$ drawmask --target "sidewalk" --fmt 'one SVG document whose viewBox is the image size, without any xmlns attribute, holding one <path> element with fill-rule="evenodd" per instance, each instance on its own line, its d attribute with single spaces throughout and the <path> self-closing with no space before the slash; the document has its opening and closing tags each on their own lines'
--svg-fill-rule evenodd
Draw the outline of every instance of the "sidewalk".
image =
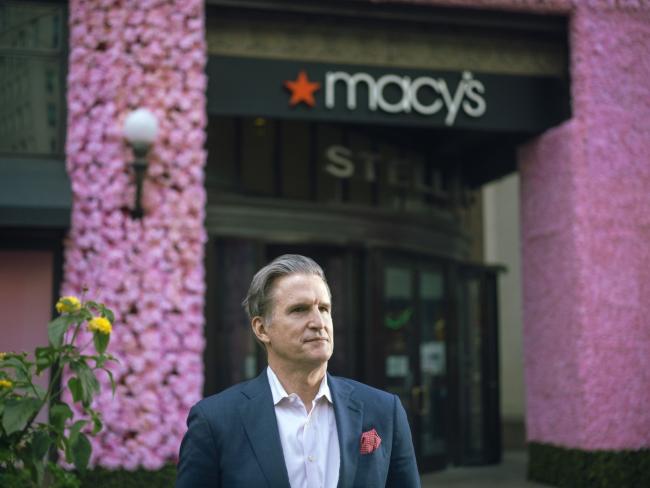
<svg viewBox="0 0 650 488">
<path fill-rule="evenodd" d="M 502 464 L 482 467 L 451 467 L 443 471 L 422 476 L 422 488 L 518 488 L 549 487 L 547 485 L 526 481 L 526 473 L 527 453 L 523 451 L 505 451 Z"/>
</svg>

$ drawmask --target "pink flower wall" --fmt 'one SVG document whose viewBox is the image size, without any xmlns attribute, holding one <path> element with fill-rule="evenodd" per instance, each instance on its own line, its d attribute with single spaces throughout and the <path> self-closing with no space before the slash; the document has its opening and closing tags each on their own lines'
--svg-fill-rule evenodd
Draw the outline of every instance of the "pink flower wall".
<svg viewBox="0 0 650 488">
<path fill-rule="evenodd" d="M 570 19 L 569 38 L 571 64 L 573 119 L 546 133 L 520 150 L 524 299 L 524 342 L 528 440 L 584 449 L 635 449 L 650 446 L 650 256 L 650 74 L 650 2 L 641 0 L 431 0 L 418 3 L 564 14 Z"/>
<path fill-rule="evenodd" d="M 650 60 L 647 40 L 650 36 L 650 7 L 631 2 L 618 2 L 621 8 L 576 8 L 571 19 L 572 86 L 574 119 L 539 138 L 521 151 L 524 265 L 525 342 L 528 439 L 584 449 L 633 449 L 650 446 L 650 303 L 650 126 Z"/>
<path fill-rule="evenodd" d="M 104 302 L 116 312 L 116 321 L 109 351 L 121 360 L 116 368 L 117 394 L 112 398 L 107 378 L 103 378 L 102 391 L 95 403 L 104 414 L 105 429 L 93 442 L 93 463 L 108 467 L 144 468 L 155 469 L 176 458 L 189 407 L 201 397 L 203 376 L 203 294 L 204 290 L 203 249 L 206 234 L 203 225 L 205 198 L 203 180 L 205 124 L 206 54 L 203 4 L 202 0 L 70 0 L 70 48 L 68 86 L 67 166 L 74 195 L 71 230 L 67 242 L 63 294 L 78 294 L 87 285 L 90 297 Z M 159 120 L 160 132 L 151 152 L 149 174 L 144 187 L 144 218 L 140 221 L 131 219 L 128 209 L 133 205 L 134 185 L 129 166 L 132 156 L 121 135 L 122 121 L 130 111 L 141 106 L 152 110 Z"/>
</svg>

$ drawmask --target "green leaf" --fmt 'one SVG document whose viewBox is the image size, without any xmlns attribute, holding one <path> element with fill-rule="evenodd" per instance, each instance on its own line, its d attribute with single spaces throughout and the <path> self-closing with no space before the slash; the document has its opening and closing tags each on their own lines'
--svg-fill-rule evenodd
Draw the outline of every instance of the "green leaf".
<svg viewBox="0 0 650 488">
<path fill-rule="evenodd" d="M 66 420 L 72 418 L 73 414 L 71 410 L 67 404 L 63 403 L 57 403 L 50 408 L 50 423 L 57 433 L 62 434 L 64 430 Z"/>
<path fill-rule="evenodd" d="M 31 376 L 29 373 L 29 367 L 32 363 L 26 360 L 25 356 L 15 356 L 5 360 L 3 366 L 6 367 L 10 367 L 14 369 L 16 373 L 16 381 L 27 382 Z"/>
<path fill-rule="evenodd" d="M 103 428 L 103 424 L 101 418 L 101 414 L 95 410 L 91 411 L 91 416 L 93 424 L 92 434 L 93 436 L 100 432 Z"/>
<path fill-rule="evenodd" d="M 52 347 L 48 346 L 46 347 L 37 347 L 35 350 L 35 355 L 37 358 L 40 357 L 46 357 L 51 355 L 52 351 Z"/>
<path fill-rule="evenodd" d="M 112 325 L 114 322 L 114 313 L 109 309 L 104 307 L 102 311 L 102 315 L 106 317 L 111 323 Z"/>
<path fill-rule="evenodd" d="M 105 334 L 97 332 L 93 332 L 93 339 L 96 351 L 100 354 L 104 353 L 109 343 L 110 338 L 110 334 Z"/>
<path fill-rule="evenodd" d="M 31 447 L 32 455 L 35 464 L 42 463 L 45 455 L 48 451 L 52 441 L 50 437 L 47 432 L 43 431 L 38 431 L 34 434 Z"/>
<path fill-rule="evenodd" d="M 68 436 L 71 444 L 74 444 L 76 442 L 77 438 L 80 434 L 81 429 L 86 425 L 87 425 L 88 421 L 86 420 L 78 420 L 71 426 L 69 432 L 69 436 Z"/>
<path fill-rule="evenodd" d="M 48 326 L 48 334 L 49 342 L 55 347 L 60 347 L 63 342 L 63 337 L 68 328 L 70 324 L 68 316 L 60 316 L 51 322 L 50 322 Z"/>
<path fill-rule="evenodd" d="M 41 462 L 39 470 L 39 463 L 35 463 L 31 457 L 31 451 L 27 450 L 23 450 L 20 457 L 24 469 L 29 472 L 31 480 L 33 481 L 36 486 L 40 486 L 40 480 L 42 479 L 43 471 L 43 466 Z"/>
<path fill-rule="evenodd" d="M 36 359 L 36 366 L 37 364 L 36 373 L 39 376 L 41 372 L 47 369 L 51 366 L 52 363 L 49 357 L 40 357 Z"/>
<path fill-rule="evenodd" d="M 66 436 L 62 436 L 58 438 L 63 444 L 63 449 L 65 454 L 65 458 L 66 462 L 71 463 L 73 462 L 73 458 L 72 453 L 71 444 L 69 440 Z"/>
<path fill-rule="evenodd" d="M 81 471 L 85 470 L 87 466 L 89 461 L 92 448 L 90 443 L 87 438 L 83 433 L 79 433 L 79 434 L 76 440 L 71 446 L 73 461 L 76 468 Z"/>
<path fill-rule="evenodd" d="M 109 378 L 111 384 L 111 388 L 113 397 L 114 397 L 116 388 L 116 385 L 113 374 L 110 370 L 106 368 L 102 368 L 107 374 Z"/>
<path fill-rule="evenodd" d="M 47 390 L 40 385 L 38 384 L 33 384 L 33 387 L 36 392 L 37 396 L 40 400 L 43 400 L 47 394 Z"/>
<path fill-rule="evenodd" d="M 71 365 L 72 368 L 77 374 L 81 384 L 81 396 L 82 404 L 85 406 L 89 405 L 92 400 L 93 395 L 99 391 L 100 387 L 99 382 L 90 368 L 83 360 Z"/>
<path fill-rule="evenodd" d="M 28 422 L 38 411 L 41 403 L 38 399 L 32 398 L 20 398 L 18 399 L 10 399 L 6 402 L 2 420 L 2 425 L 7 435 L 20 431 L 25 428 Z"/>
<path fill-rule="evenodd" d="M 68 380 L 68 387 L 72 394 L 73 398 L 73 402 L 78 402 L 82 400 L 84 394 L 82 384 L 78 377 L 73 377 Z"/>
<path fill-rule="evenodd" d="M 55 359 L 55 355 L 52 347 L 37 347 L 35 353 L 37 369 L 36 371 L 38 375 L 44 370 L 50 367 L 53 363 Z"/>
</svg>

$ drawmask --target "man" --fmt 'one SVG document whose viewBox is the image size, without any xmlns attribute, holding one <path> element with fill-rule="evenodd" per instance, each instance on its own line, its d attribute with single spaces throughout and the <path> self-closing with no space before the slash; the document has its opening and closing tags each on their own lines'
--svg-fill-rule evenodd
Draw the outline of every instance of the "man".
<svg viewBox="0 0 650 488">
<path fill-rule="evenodd" d="M 202 400 L 191 409 L 188 419 L 188 430 L 181 445 L 176 488 L 214 487 L 327 488 L 391 486 L 405 488 L 420 486 L 410 431 L 405 412 L 398 397 L 351 380 L 332 376 L 327 373 L 327 365 L 333 351 L 333 329 L 331 313 L 331 296 L 322 268 L 309 258 L 297 255 L 283 255 L 264 267 L 255 275 L 243 304 L 249 316 L 254 334 L 267 351 L 268 367 L 256 379 L 236 385 L 218 394 Z"/>
</svg>

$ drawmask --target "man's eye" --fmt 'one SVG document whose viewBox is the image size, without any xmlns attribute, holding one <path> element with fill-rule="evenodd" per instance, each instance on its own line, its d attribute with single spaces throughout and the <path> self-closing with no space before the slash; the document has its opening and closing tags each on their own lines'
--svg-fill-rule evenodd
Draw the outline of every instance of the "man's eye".
<svg viewBox="0 0 650 488">
<path fill-rule="evenodd" d="M 329 313 L 330 312 L 330 308 L 325 306 L 321 307 L 320 306 L 320 310 L 321 312 L 325 312 Z"/>
</svg>

